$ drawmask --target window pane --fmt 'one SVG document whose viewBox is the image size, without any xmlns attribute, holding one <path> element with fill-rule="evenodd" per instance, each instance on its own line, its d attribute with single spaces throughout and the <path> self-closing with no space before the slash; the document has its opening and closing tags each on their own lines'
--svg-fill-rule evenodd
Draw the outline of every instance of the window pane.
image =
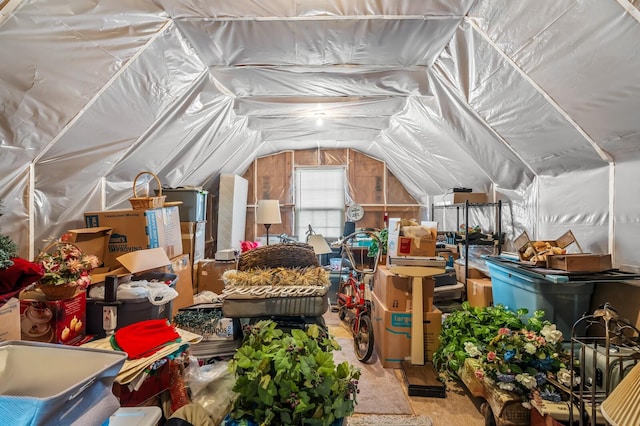
<svg viewBox="0 0 640 426">
<path fill-rule="evenodd" d="M 296 170 L 296 230 L 299 238 L 302 242 L 310 224 L 315 232 L 329 238 L 336 238 L 342 235 L 342 228 L 344 224 L 344 190 L 345 172 L 343 168 L 324 168 L 320 169 L 302 168 Z"/>
</svg>

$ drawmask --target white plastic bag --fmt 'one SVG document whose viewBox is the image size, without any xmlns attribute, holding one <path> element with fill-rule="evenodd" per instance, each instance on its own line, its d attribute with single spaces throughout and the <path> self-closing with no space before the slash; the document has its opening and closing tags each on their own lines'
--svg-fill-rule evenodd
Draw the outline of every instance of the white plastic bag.
<svg viewBox="0 0 640 426">
<path fill-rule="evenodd" d="M 152 305 L 163 305 L 173 300 L 178 296 L 178 292 L 167 284 L 160 282 L 150 282 L 145 279 L 140 281 L 132 281 L 128 283 L 119 284 L 117 290 L 117 300 L 129 300 L 147 298 Z M 104 286 L 91 286 L 89 292 L 89 297 L 96 299 L 104 299 Z"/>
<path fill-rule="evenodd" d="M 192 402 L 197 403 L 206 409 L 215 424 L 220 424 L 230 410 L 237 395 L 232 390 L 235 383 L 235 376 L 229 371 L 227 362 L 222 361 L 200 366 L 196 357 L 191 356 L 189 359 L 189 365 L 185 371 L 185 383 L 191 390 L 191 398 Z"/>
</svg>

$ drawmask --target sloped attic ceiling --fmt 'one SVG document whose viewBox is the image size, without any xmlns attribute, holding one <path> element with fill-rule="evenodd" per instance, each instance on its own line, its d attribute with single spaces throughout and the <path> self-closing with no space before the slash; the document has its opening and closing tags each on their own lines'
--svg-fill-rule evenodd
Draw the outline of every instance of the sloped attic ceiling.
<svg viewBox="0 0 640 426">
<path fill-rule="evenodd" d="M 422 204 L 453 186 L 461 186 L 529 198 L 538 176 L 556 176 L 605 169 L 615 161 L 636 157 L 640 122 L 636 117 L 640 70 L 638 10 L 628 0 L 556 0 L 550 1 L 470 0 L 291 0 L 253 1 L 123 0 L 115 2 L 95 0 L 24 0 L 5 2 L 0 19 L 0 112 L 0 191 L 9 221 L 4 230 L 32 241 L 60 233 L 81 217 L 81 211 L 126 207 L 134 176 L 141 170 L 154 170 L 168 186 L 214 184 L 220 173 L 242 173 L 254 158 L 282 150 L 317 147 L 352 147 L 382 160 Z"/>
</svg>

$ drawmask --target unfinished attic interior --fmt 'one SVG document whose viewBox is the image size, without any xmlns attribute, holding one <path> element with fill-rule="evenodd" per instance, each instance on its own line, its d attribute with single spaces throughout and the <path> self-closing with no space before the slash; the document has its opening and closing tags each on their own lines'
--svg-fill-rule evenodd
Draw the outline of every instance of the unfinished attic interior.
<svg viewBox="0 0 640 426">
<path fill-rule="evenodd" d="M 203 289 L 223 294 L 222 273 L 234 268 L 252 242 L 277 247 L 285 237 L 307 244 L 309 234 L 321 235 L 334 249 L 313 258 L 329 275 L 329 326 L 351 330 L 336 317 L 343 268 L 331 271 L 331 258 L 340 257 L 346 230 L 389 230 L 384 262 L 366 264 L 375 298 L 395 260 L 436 257 L 440 252 L 455 256 L 454 301 L 471 302 L 484 309 L 492 304 L 546 311 L 547 319 L 562 329 L 565 343 L 572 341 L 572 324 L 607 302 L 634 330 L 640 326 L 640 223 L 638 210 L 640 166 L 640 13 L 638 0 L 418 0 L 275 0 L 267 1 L 119 0 L 0 0 L 0 235 L 16 244 L 11 256 L 35 265 L 47 246 L 69 232 L 97 225 L 109 228 L 101 261 L 106 273 L 94 276 L 94 285 L 119 267 L 138 268 L 115 260 L 122 255 L 160 247 L 173 266 L 186 255 L 190 272 L 178 279 L 167 319 L 172 320 L 179 308 L 192 306 Z M 102 217 L 122 210 L 137 212 L 131 198 L 155 199 L 161 185 L 168 203 L 148 207 L 180 212 L 175 246 L 141 232 L 147 245 L 126 244 L 127 234 Z M 483 424 L 487 412 L 472 405 L 473 396 L 461 397 L 471 410 L 451 409 L 438 420 L 430 412 L 453 398 L 421 398 L 407 393 L 410 414 L 430 416 L 433 424 Z M 511 283 L 501 280 L 523 267 L 525 278 L 579 286 L 552 296 L 513 293 Z M 414 218 L 419 228 L 432 227 L 435 249 L 399 252 L 402 229 L 395 223 Z M 196 218 L 183 216 L 185 206 L 172 197 L 196 193 L 201 210 Z M 258 207 L 264 200 L 277 200 L 279 219 L 260 220 Z M 375 346 L 380 370 L 402 370 L 402 362 L 385 362 L 385 348 Z M 0 304 L 24 290 L 15 280 L 3 283 Z M 400 311 L 415 313 L 410 289 Z M 428 348 L 418 365 L 433 364 L 434 347 Z M 404 375 L 390 373 L 406 392 L 409 387 Z M 471 244 L 473 231 L 490 244 Z M 435 299 L 423 306 L 437 309 L 438 291 L 432 287 Z M 567 403 L 586 409 L 569 391 Z M 542 258 L 555 244 L 559 258 Z M 56 334 L 41 328 L 33 340 Z M 408 339 L 404 362 L 415 355 Z M 484 298 L 469 299 L 478 284 Z M 551 246 L 528 250 L 541 240 Z M 156 216 L 167 228 L 168 213 Z M 496 422 L 506 421 L 492 406 Z M 607 399 L 613 389 L 598 389 Z M 417 267 L 434 266 L 417 259 Z"/>
</svg>

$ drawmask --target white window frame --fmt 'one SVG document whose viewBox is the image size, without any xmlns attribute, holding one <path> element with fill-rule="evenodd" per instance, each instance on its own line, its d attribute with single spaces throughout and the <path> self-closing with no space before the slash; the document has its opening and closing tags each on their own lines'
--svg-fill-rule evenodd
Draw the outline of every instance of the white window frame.
<svg viewBox="0 0 640 426">
<path fill-rule="evenodd" d="M 338 238 L 342 236 L 344 224 L 345 191 L 346 179 L 346 167 L 296 167 L 294 171 L 295 175 L 295 231 L 299 241 L 305 241 L 309 225 L 311 225 L 316 234 L 321 234 L 329 240 Z"/>
</svg>

